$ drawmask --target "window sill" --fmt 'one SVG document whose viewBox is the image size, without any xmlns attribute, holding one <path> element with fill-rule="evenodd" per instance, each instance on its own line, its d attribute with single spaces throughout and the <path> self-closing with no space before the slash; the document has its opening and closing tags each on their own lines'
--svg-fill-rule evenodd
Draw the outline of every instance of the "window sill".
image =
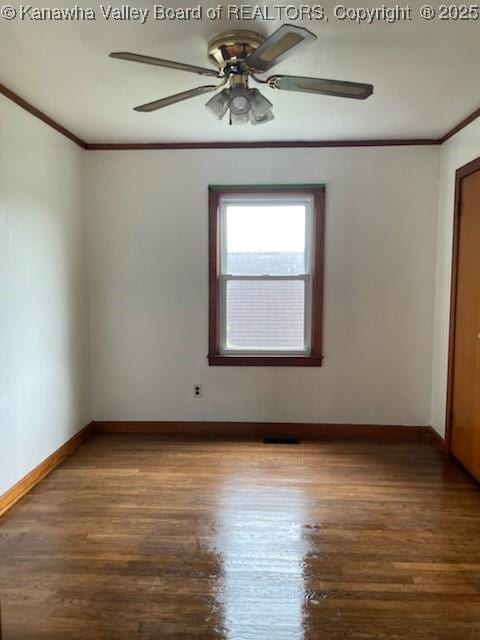
<svg viewBox="0 0 480 640">
<path fill-rule="evenodd" d="M 209 366 L 281 366 L 285 367 L 294 366 L 317 367 L 322 366 L 323 356 L 303 355 L 277 355 L 238 355 L 208 354 L 208 360 Z"/>
</svg>

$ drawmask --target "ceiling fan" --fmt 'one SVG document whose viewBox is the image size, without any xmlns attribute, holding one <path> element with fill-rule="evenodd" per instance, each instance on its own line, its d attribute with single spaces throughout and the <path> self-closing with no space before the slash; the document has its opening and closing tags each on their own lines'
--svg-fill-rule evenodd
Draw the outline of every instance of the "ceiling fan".
<svg viewBox="0 0 480 640">
<path fill-rule="evenodd" d="M 307 29 L 291 25 L 283 25 L 267 38 L 257 32 L 245 30 L 239 30 L 221 34 L 213 38 L 208 45 L 208 58 L 217 68 L 213 69 L 127 52 L 112 52 L 109 57 L 135 62 L 159 66 L 214 77 L 222 80 L 221 84 L 201 86 L 135 107 L 136 112 L 151 112 L 178 102 L 221 89 L 222 90 L 206 102 L 207 109 L 220 120 L 229 112 L 229 124 L 243 124 L 249 122 L 254 125 L 269 122 L 274 118 L 272 110 L 273 104 L 255 88 L 249 88 L 249 79 L 274 89 L 303 92 L 357 99 L 367 99 L 373 92 L 373 85 L 337 80 L 285 75 L 273 75 L 264 80 L 258 77 L 289 56 L 300 47 L 316 39 L 315 35 Z"/>
</svg>

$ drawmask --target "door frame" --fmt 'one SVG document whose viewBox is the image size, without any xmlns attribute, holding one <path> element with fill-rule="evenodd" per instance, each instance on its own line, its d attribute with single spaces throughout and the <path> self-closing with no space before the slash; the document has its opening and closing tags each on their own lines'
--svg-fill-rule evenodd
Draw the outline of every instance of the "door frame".
<svg viewBox="0 0 480 640">
<path fill-rule="evenodd" d="M 445 448 L 447 453 L 451 454 L 452 426 L 453 392 L 453 372 L 455 345 L 455 337 L 457 306 L 457 286 L 459 254 L 459 237 L 461 206 L 461 192 L 463 179 L 480 170 L 480 156 L 474 160 L 462 166 L 456 170 L 455 177 L 453 240 L 451 279 L 450 306 L 449 342 L 448 351 L 448 365 L 445 430 Z"/>
</svg>

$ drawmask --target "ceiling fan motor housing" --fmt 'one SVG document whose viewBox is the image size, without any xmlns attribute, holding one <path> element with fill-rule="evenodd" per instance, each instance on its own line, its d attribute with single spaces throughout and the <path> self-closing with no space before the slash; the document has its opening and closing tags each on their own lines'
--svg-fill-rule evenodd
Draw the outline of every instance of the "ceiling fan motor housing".
<svg viewBox="0 0 480 640">
<path fill-rule="evenodd" d="M 245 59 L 265 41 L 265 37 L 261 34 L 257 32 L 245 30 L 234 30 L 236 31 L 226 32 L 214 37 L 209 43 L 208 48 L 208 56 L 210 61 L 217 66 L 221 72 L 227 67 L 234 67 Z M 234 68 L 230 70 L 235 73 L 236 69 Z M 241 72 L 240 68 L 237 72 Z"/>
</svg>

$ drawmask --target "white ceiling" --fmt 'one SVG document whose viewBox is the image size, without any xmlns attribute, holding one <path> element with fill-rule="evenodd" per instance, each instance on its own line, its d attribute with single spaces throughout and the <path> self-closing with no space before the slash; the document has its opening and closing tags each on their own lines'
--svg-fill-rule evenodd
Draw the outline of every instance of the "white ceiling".
<svg viewBox="0 0 480 640">
<path fill-rule="evenodd" d="M 203 20 L 158 22 L 151 18 L 145 23 L 104 21 L 98 3 L 78 2 L 79 6 L 96 8 L 96 22 L 68 22 L 0 21 L 0 82 L 88 142 L 120 142 L 229 141 L 439 137 L 480 105 L 480 83 L 478 79 L 480 56 L 479 22 L 428 22 L 415 15 L 413 21 L 395 24 L 379 23 L 369 25 L 337 20 L 331 16 L 336 1 L 324 3 L 329 22 L 304 21 L 292 23 L 313 30 L 319 39 L 276 68 L 273 72 L 374 83 L 375 94 L 365 102 L 262 89 L 274 105 L 275 120 L 267 125 L 229 127 L 227 120 L 218 122 L 203 107 L 209 96 L 201 96 L 150 114 L 132 112 L 133 106 L 204 84 L 210 84 L 211 79 L 187 73 L 110 59 L 108 52 L 123 50 L 206 66 L 207 40 L 219 32 L 234 28 L 254 29 L 268 35 L 282 23 L 278 20 L 270 21 Z M 74 6 L 68 1 L 42 3 L 44 7 Z M 381 6 L 377 3 L 351 1 L 348 6 Z M 153 2 L 138 2 L 133 6 L 153 9 Z M 164 6 L 197 6 L 196 2 L 171 3 Z M 204 9 L 219 5 L 213 1 L 200 3 Z M 260 6 L 278 4 L 263 1 Z"/>
</svg>

